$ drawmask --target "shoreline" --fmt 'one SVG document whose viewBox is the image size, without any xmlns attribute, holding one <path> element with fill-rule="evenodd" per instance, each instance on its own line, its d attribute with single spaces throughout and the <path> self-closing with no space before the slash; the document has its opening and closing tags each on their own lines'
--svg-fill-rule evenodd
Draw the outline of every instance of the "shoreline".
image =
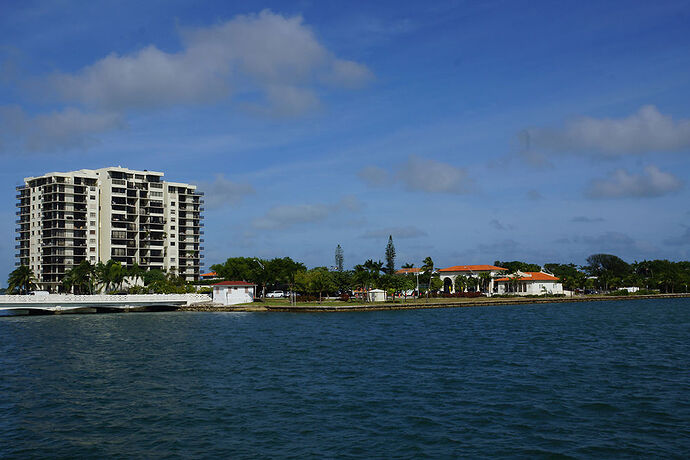
<svg viewBox="0 0 690 460">
<path fill-rule="evenodd" d="M 600 301 L 631 300 L 641 300 L 675 298 L 690 298 L 690 293 L 681 293 L 679 294 L 664 294 L 620 296 L 555 297 L 535 298 L 500 298 L 496 299 L 488 298 L 460 299 L 455 300 L 447 299 L 432 299 L 428 302 L 418 303 L 395 303 L 336 305 L 323 304 L 319 305 L 239 305 L 233 306 L 193 305 L 180 307 L 177 311 L 235 312 L 275 312 L 314 313 L 318 312 L 329 313 L 335 312 L 401 310 L 406 310 L 440 308 L 453 308 L 512 305 L 555 303 L 570 303 Z"/>
</svg>

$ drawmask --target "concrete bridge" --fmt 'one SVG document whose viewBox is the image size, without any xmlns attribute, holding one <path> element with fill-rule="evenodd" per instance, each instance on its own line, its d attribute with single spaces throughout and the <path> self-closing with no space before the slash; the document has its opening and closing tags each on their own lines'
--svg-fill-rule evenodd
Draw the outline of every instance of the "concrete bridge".
<svg viewBox="0 0 690 460">
<path fill-rule="evenodd" d="M 203 294 L 143 294 L 121 295 L 82 295 L 60 294 L 45 294 L 41 295 L 0 295 L 0 315 L 33 314 L 88 313 L 126 311 L 152 311 L 171 310 L 195 304 L 212 302 L 210 296 Z"/>
</svg>

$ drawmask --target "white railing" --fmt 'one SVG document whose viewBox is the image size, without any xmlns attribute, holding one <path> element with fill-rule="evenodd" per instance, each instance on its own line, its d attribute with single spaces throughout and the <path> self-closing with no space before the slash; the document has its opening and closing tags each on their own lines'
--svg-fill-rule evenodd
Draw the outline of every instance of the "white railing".
<svg viewBox="0 0 690 460">
<path fill-rule="evenodd" d="M 54 304 L 58 305 L 75 304 L 104 304 L 159 303 L 173 302 L 176 303 L 183 302 L 188 304 L 211 301 L 211 297 L 207 294 L 189 293 L 187 294 L 138 294 L 116 295 L 98 295 L 51 294 L 35 295 L 0 295 L 0 306 L 23 304 L 29 305 L 34 304 Z"/>
</svg>

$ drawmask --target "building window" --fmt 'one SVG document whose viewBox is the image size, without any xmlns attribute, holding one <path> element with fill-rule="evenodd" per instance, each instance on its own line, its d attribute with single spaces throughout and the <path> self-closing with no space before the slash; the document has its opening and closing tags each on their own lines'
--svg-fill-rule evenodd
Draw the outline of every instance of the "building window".
<svg viewBox="0 0 690 460">
<path fill-rule="evenodd" d="M 94 221 L 90 221 L 90 226 L 96 226 L 96 222 Z"/>
<path fill-rule="evenodd" d="M 90 215 L 91 218 L 95 218 L 96 217 L 96 213 L 95 212 L 91 212 Z"/>
<path fill-rule="evenodd" d="M 93 200 L 95 200 L 96 196 L 95 198 L 95 195 L 90 195 L 90 199 Z"/>
<path fill-rule="evenodd" d="M 93 247 L 91 247 L 90 250 L 90 252 L 95 252 L 95 248 Z"/>
<path fill-rule="evenodd" d="M 90 244 L 95 244 L 96 242 L 96 240 L 95 239 L 91 239 L 89 240 Z"/>
<path fill-rule="evenodd" d="M 90 260 L 91 262 L 95 262 L 96 260 L 95 256 L 90 256 Z"/>
<path fill-rule="evenodd" d="M 174 263 L 175 262 L 175 258 L 171 258 L 171 263 Z"/>
<path fill-rule="evenodd" d="M 175 201 L 171 202 L 171 206 L 175 206 L 175 202 L 173 202 Z"/>
<path fill-rule="evenodd" d="M 175 230 L 175 226 L 173 226 L 175 225 L 171 226 L 171 230 Z"/>
<path fill-rule="evenodd" d="M 170 244 L 171 246 L 175 246 L 175 242 L 173 240 Z"/>
<path fill-rule="evenodd" d="M 88 232 L 92 235 L 95 235 L 96 233 L 96 231 L 92 229 L 93 230 L 91 230 Z"/>
</svg>

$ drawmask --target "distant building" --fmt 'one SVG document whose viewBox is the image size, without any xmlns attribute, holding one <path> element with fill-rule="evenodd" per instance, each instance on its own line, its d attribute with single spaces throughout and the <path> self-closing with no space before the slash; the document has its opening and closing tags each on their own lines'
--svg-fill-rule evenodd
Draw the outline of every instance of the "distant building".
<svg viewBox="0 0 690 460">
<path fill-rule="evenodd" d="M 500 278 L 495 280 L 496 289 L 494 293 L 501 294 L 532 295 L 553 294 L 564 294 L 563 286 L 559 278 L 547 273 L 541 272 L 518 272 L 516 275 Z"/>
<path fill-rule="evenodd" d="M 443 291 L 450 293 L 455 293 L 455 280 L 460 275 L 479 279 L 484 278 L 480 275 L 487 274 L 491 277 L 488 281 L 488 285 L 483 290 L 488 293 L 494 292 L 494 278 L 505 273 L 507 269 L 491 265 L 458 265 L 437 270 L 441 280 L 444 284 Z"/>
<path fill-rule="evenodd" d="M 230 305 L 246 303 L 251 303 L 254 299 L 257 285 L 241 281 L 224 281 L 219 283 L 212 285 L 213 289 L 212 298 L 213 296 L 213 302 L 224 305 Z"/>
<path fill-rule="evenodd" d="M 419 274 L 423 273 L 422 268 L 413 267 L 411 268 L 401 268 L 394 273 L 399 274 Z"/>
<path fill-rule="evenodd" d="M 163 181 L 163 172 L 132 170 L 120 167 L 109 167 L 95 170 L 85 169 L 69 172 L 55 172 L 36 177 L 26 177 L 23 185 L 17 187 L 17 264 L 31 267 L 38 280 L 39 289 L 55 292 L 60 288 L 65 272 L 84 261 L 94 264 L 112 259 L 126 266 L 137 264 L 145 270 L 158 269 L 175 273 L 190 281 L 198 281 L 203 249 L 202 228 L 203 194 L 198 192 L 195 185 Z"/>
<path fill-rule="evenodd" d="M 215 271 L 213 272 L 212 272 L 200 274 L 200 279 L 203 280 L 215 280 L 220 279 L 220 278 Z"/>
</svg>

